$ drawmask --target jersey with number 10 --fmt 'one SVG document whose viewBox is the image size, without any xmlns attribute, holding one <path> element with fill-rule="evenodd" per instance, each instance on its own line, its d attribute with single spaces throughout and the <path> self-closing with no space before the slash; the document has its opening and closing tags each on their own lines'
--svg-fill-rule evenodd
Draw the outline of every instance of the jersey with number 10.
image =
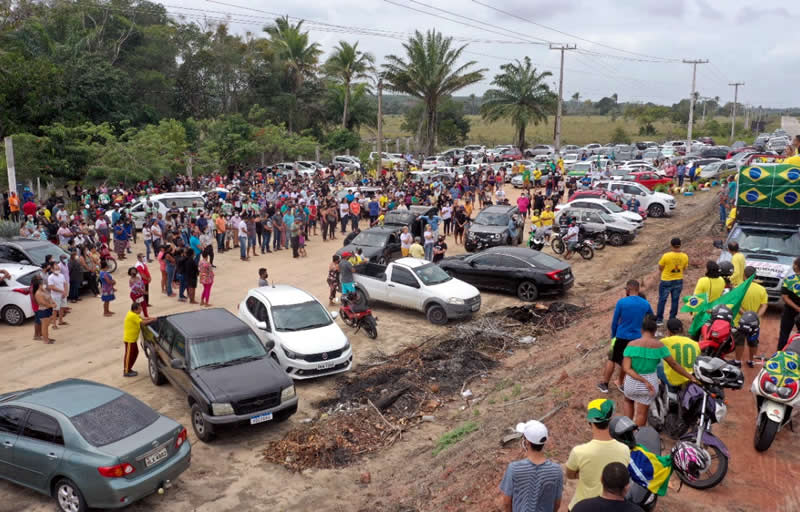
<svg viewBox="0 0 800 512">
<path fill-rule="evenodd" d="M 699 343 L 685 336 L 676 335 L 663 338 L 662 341 L 666 347 L 670 350 L 672 356 L 689 374 L 693 373 L 693 366 L 697 357 L 700 353 Z M 668 364 L 664 364 L 664 372 L 670 384 L 674 386 L 682 386 L 688 379 L 675 372 Z"/>
</svg>

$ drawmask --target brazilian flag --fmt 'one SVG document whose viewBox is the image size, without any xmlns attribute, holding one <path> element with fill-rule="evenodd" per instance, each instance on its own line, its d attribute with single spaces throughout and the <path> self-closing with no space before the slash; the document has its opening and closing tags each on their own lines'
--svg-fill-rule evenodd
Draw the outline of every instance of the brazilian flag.
<svg viewBox="0 0 800 512">
<path fill-rule="evenodd" d="M 787 386 L 795 382 L 800 381 L 800 355 L 794 352 L 788 351 L 782 351 L 775 354 L 765 363 L 764 367 L 769 375 L 772 382 L 779 387 Z"/>
<path fill-rule="evenodd" d="M 628 468 L 631 479 L 639 485 L 646 488 L 652 493 L 663 497 L 667 493 L 669 479 L 672 473 L 672 459 L 671 455 L 659 456 L 649 451 L 641 445 L 637 445 L 631 452 L 631 458 Z"/>
<path fill-rule="evenodd" d="M 755 207 L 769 207 L 770 200 L 770 196 L 761 191 L 759 187 L 751 186 L 751 187 L 743 190 L 739 195 L 741 201 L 740 205 L 745 205 Z"/>
<path fill-rule="evenodd" d="M 800 184 L 800 168 L 793 166 L 787 166 L 789 167 L 781 171 L 776 174 L 775 185 L 785 184 L 793 185 Z"/>
<path fill-rule="evenodd" d="M 723 304 L 728 306 L 731 310 L 735 318 L 738 313 L 743 299 L 750 285 L 755 278 L 755 273 L 741 284 L 732 290 L 720 297 L 716 300 L 707 304 L 704 308 L 695 315 L 692 323 L 689 329 L 689 335 L 693 336 L 699 332 L 701 328 L 710 318 L 710 310 L 719 305 Z"/>
<path fill-rule="evenodd" d="M 800 206 L 800 187 L 775 187 L 775 192 L 773 204 L 771 206 L 774 208 L 785 208 L 792 209 Z M 781 204 L 775 204 L 776 201 Z"/>
<path fill-rule="evenodd" d="M 772 185 L 774 175 L 771 169 L 765 166 L 761 167 L 757 166 L 753 166 L 742 170 L 740 176 L 740 186 L 752 184 L 765 185 Z"/>
<path fill-rule="evenodd" d="M 684 304 L 680 311 L 683 312 L 688 312 L 694 314 L 703 310 L 708 301 L 707 293 L 700 293 L 702 294 L 687 296 L 683 297 Z"/>
<path fill-rule="evenodd" d="M 786 277 L 783 281 L 782 287 L 789 292 L 800 298 L 800 276 L 793 274 Z"/>
</svg>

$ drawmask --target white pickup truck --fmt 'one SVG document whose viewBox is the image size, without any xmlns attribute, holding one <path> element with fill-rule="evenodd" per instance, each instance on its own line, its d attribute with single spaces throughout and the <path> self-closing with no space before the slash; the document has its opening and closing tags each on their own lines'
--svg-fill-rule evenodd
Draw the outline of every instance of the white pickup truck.
<svg viewBox="0 0 800 512">
<path fill-rule="evenodd" d="M 356 267 L 354 275 L 355 284 L 360 301 L 379 301 L 424 312 L 430 322 L 441 325 L 446 324 L 448 320 L 467 317 L 480 310 L 481 298 L 478 289 L 467 283 L 451 277 L 436 264 L 420 259 L 406 257 L 385 265 L 367 263 Z"/>
</svg>

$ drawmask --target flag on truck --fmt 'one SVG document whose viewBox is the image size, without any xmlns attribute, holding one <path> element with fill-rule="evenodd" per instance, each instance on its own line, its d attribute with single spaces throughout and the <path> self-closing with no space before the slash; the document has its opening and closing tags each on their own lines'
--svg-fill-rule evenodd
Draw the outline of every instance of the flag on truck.
<svg viewBox="0 0 800 512">
<path fill-rule="evenodd" d="M 755 273 L 743 283 L 714 301 L 709 303 L 696 314 L 689 329 L 689 335 L 694 336 L 700 331 L 702 327 L 710 318 L 710 312 L 716 305 L 727 305 L 731 310 L 734 317 L 736 317 L 738 313 L 747 290 L 755 277 Z"/>
</svg>

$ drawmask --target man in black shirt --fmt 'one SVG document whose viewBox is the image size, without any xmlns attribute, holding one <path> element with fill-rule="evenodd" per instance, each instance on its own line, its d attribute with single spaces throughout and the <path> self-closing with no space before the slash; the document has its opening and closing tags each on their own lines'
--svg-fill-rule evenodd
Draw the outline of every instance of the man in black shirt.
<svg viewBox="0 0 800 512">
<path fill-rule="evenodd" d="M 438 242 L 434 245 L 433 252 L 433 256 L 432 260 L 435 264 L 440 261 L 444 258 L 447 248 L 444 235 L 439 235 Z"/>
<path fill-rule="evenodd" d="M 629 487 L 630 479 L 627 467 L 623 464 L 618 462 L 612 462 L 605 466 L 602 473 L 601 480 L 603 491 L 601 496 L 580 501 L 572 508 L 571 512 L 643 512 L 642 508 L 637 505 L 625 501 L 625 496 Z"/>
</svg>

